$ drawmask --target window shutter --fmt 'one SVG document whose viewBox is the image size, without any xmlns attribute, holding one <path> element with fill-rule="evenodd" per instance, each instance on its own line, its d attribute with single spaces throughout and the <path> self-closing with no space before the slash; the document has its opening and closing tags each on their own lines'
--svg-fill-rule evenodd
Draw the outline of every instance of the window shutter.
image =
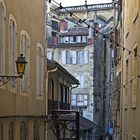
<svg viewBox="0 0 140 140">
<path fill-rule="evenodd" d="M 114 58 L 114 50 L 112 48 L 111 53 L 111 57 Z"/>
<path fill-rule="evenodd" d="M 84 88 L 84 75 L 80 75 L 80 87 L 83 88 Z"/>
<path fill-rule="evenodd" d="M 89 57 L 88 59 L 89 55 L 88 57 L 88 51 L 84 51 L 84 64 L 88 64 L 88 63 Z"/>
<path fill-rule="evenodd" d="M 76 64 L 76 51 L 72 51 L 71 54 L 72 52 L 72 64 Z"/>
<path fill-rule="evenodd" d="M 62 64 L 66 64 L 66 51 L 61 51 L 62 57 L 61 58 L 61 62 Z"/>
<path fill-rule="evenodd" d="M 50 51 L 48 52 L 47 53 L 47 58 L 51 60 L 52 58 L 52 52 Z"/>
</svg>

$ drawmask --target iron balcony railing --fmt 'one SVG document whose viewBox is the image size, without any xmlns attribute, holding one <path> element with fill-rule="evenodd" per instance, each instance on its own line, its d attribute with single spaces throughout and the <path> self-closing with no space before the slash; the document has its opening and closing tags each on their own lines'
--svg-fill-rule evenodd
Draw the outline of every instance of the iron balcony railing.
<svg viewBox="0 0 140 140">
<path fill-rule="evenodd" d="M 53 112 L 52 111 L 57 109 L 64 110 L 70 110 L 70 103 L 61 102 L 53 100 L 53 101 L 49 99 L 48 102 L 48 112 L 49 114 Z"/>
</svg>

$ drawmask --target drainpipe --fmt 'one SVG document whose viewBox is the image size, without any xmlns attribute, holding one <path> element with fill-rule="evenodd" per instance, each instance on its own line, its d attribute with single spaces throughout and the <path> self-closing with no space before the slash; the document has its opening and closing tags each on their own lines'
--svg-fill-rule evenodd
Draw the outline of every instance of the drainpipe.
<svg viewBox="0 0 140 140">
<path fill-rule="evenodd" d="M 46 79 L 46 90 L 47 92 L 46 92 L 46 102 L 47 102 L 48 99 L 48 79 L 50 78 L 48 77 L 50 73 L 56 72 L 58 69 L 57 67 L 51 70 L 47 71 L 47 79 Z M 48 104 L 46 103 L 46 115 L 48 110 L 47 109 L 48 108 Z M 52 100 L 53 100 L 53 95 L 52 95 Z M 53 93 L 52 93 L 53 94 Z"/>
<path fill-rule="evenodd" d="M 78 87 L 80 83 L 77 84 L 77 85 L 73 87 L 71 85 L 70 92 L 70 101 L 69 99 L 71 105 L 71 97 L 72 91 L 73 89 Z"/>
<path fill-rule="evenodd" d="M 45 112 L 46 110 L 46 115 L 48 115 L 48 81 L 49 77 L 48 79 L 49 73 L 51 73 L 55 72 L 59 69 L 57 67 L 51 70 L 47 71 L 46 80 L 46 102 L 45 100 L 46 104 L 46 107 Z M 46 135 L 45 133 L 46 138 L 45 139 L 47 140 L 47 123 L 46 126 Z M 53 96 L 52 95 L 52 97 L 53 97 Z"/>
</svg>

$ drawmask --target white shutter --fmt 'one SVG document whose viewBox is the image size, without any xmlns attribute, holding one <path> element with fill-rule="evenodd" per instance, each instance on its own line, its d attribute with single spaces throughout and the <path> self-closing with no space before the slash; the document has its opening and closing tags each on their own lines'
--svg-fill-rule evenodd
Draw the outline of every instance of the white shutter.
<svg viewBox="0 0 140 140">
<path fill-rule="evenodd" d="M 81 42 L 81 36 L 76 36 L 76 42 L 79 43 Z"/>
<path fill-rule="evenodd" d="M 61 62 L 62 64 L 66 64 L 66 51 L 61 51 Z"/>
<path fill-rule="evenodd" d="M 111 53 L 111 57 L 114 58 L 114 50 L 112 48 Z"/>
<path fill-rule="evenodd" d="M 52 58 L 52 53 L 53 52 L 49 51 L 47 53 L 47 58 L 51 60 Z"/>
<path fill-rule="evenodd" d="M 87 64 L 89 59 L 88 56 L 89 58 L 88 54 L 88 51 L 84 51 L 84 64 Z"/>
<path fill-rule="evenodd" d="M 72 51 L 71 54 L 72 52 L 72 64 L 76 64 L 76 51 Z"/>
<path fill-rule="evenodd" d="M 79 82 L 80 84 L 80 75 L 76 75 L 76 78 Z M 78 89 L 80 86 L 79 84 Z"/>
<path fill-rule="evenodd" d="M 83 88 L 84 88 L 84 75 L 80 75 L 80 87 Z"/>
</svg>

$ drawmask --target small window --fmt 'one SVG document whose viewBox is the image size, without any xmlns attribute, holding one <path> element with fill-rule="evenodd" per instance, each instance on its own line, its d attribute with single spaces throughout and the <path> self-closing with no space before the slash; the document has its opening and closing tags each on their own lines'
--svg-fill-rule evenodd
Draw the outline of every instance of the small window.
<svg viewBox="0 0 140 140">
<path fill-rule="evenodd" d="M 65 37 L 63 38 L 64 42 L 65 43 L 69 43 L 69 37 Z"/>
<path fill-rule="evenodd" d="M 113 81 L 114 75 L 113 73 L 110 73 L 110 81 Z"/>
<path fill-rule="evenodd" d="M 77 43 L 81 43 L 81 36 L 76 36 L 76 41 Z"/>
<path fill-rule="evenodd" d="M 14 123 L 12 121 L 9 126 L 9 140 L 14 140 Z"/>
<path fill-rule="evenodd" d="M 4 125 L 0 124 L 0 140 L 3 140 L 3 126 Z"/>
<path fill-rule="evenodd" d="M 88 95 L 86 94 L 73 94 L 72 97 L 71 101 L 73 102 L 71 102 L 72 106 L 87 106 L 88 104 Z"/>
<path fill-rule="evenodd" d="M 40 131 L 40 126 L 38 122 L 35 122 L 34 127 L 34 140 L 40 140 L 40 133 L 39 135 Z"/>
<path fill-rule="evenodd" d="M 5 9 L 3 4 L 0 0 L 0 74 L 3 75 L 4 73 L 4 64 L 5 66 L 4 62 L 5 52 L 4 54 L 5 49 L 4 51 L 5 47 L 5 43 L 4 45 L 5 41 L 4 43 L 5 39 L 5 19 L 4 21 L 5 13 Z"/>
<path fill-rule="evenodd" d="M 111 53 L 111 57 L 114 58 L 114 50 L 112 48 Z"/>
<path fill-rule="evenodd" d="M 21 40 L 20 53 L 23 54 L 26 59 L 26 61 L 29 63 L 26 65 L 25 74 L 21 80 L 21 92 L 24 93 L 28 93 L 29 89 L 28 90 L 29 86 L 29 73 L 30 59 L 30 40 L 29 36 L 26 31 L 21 31 Z"/>
<path fill-rule="evenodd" d="M 72 64 L 72 52 L 70 51 L 66 51 L 66 64 Z"/>
<path fill-rule="evenodd" d="M 38 43 L 37 45 L 36 52 L 37 50 L 36 55 L 36 92 L 38 96 L 42 96 L 43 94 L 43 89 L 44 85 L 43 87 L 44 83 L 43 84 L 44 79 L 43 81 L 44 76 L 44 72 L 43 67 L 44 61 L 43 57 L 44 58 L 43 54 L 43 50 L 42 45 Z"/>
<path fill-rule="evenodd" d="M 11 15 L 9 23 L 10 24 L 9 35 L 9 59 L 10 57 L 9 62 L 9 75 L 15 75 L 16 73 L 16 68 L 15 61 L 17 57 L 17 52 L 16 54 L 17 50 L 16 41 L 17 41 L 17 37 L 16 32 L 17 34 L 16 29 L 17 31 L 16 26 L 16 24 L 14 19 Z M 16 84 L 16 82 L 14 81 L 10 81 L 10 86 L 14 88 L 15 88 Z"/>
<path fill-rule="evenodd" d="M 87 36 L 82 36 L 82 42 L 85 43 L 87 42 Z"/>
<path fill-rule="evenodd" d="M 76 36 L 73 37 L 73 42 L 76 42 Z"/>
<path fill-rule="evenodd" d="M 72 35 L 70 38 L 70 43 L 73 43 L 74 41 L 74 39 Z"/>
<path fill-rule="evenodd" d="M 84 75 L 82 74 L 80 74 L 75 77 L 79 80 L 80 84 L 78 87 L 79 88 L 84 88 L 85 83 L 84 82 Z"/>
<path fill-rule="evenodd" d="M 20 140 L 28 140 L 28 128 L 25 122 L 21 122 L 20 127 Z"/>
<path fill-rule="evenodd" d="M 79 64 L 83 64 L 84 60 L 84 51 L 80 50 L 76 52 L 76 63 Z"/>
</svg>

